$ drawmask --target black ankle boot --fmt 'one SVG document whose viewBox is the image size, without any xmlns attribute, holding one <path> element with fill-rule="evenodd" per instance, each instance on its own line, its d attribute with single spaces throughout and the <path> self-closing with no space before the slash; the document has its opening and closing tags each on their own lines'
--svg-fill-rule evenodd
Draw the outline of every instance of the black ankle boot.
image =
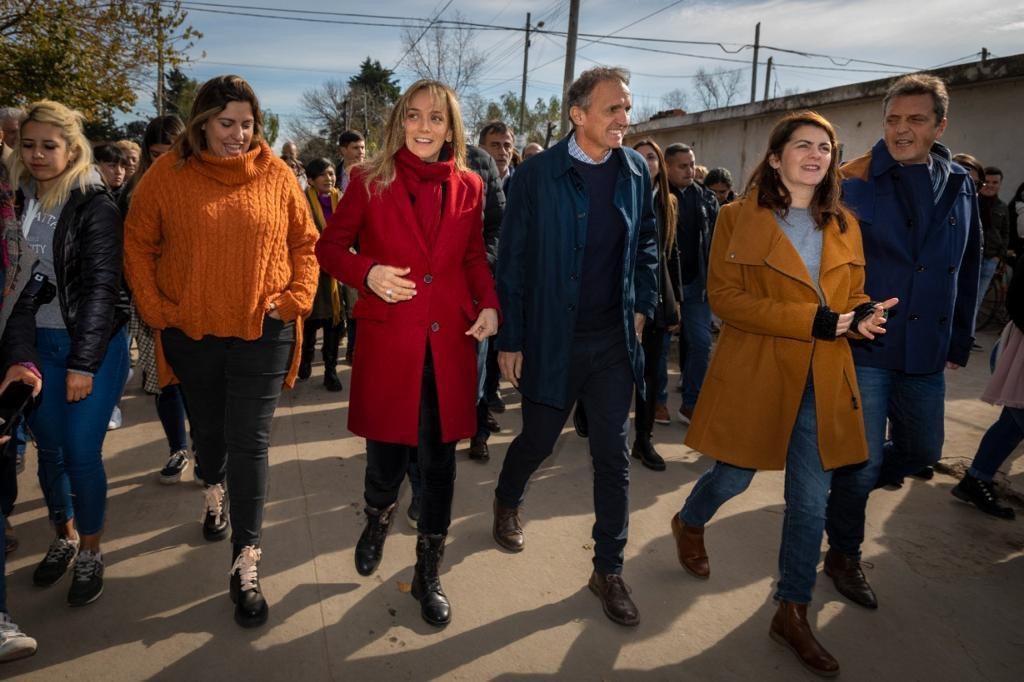
<svg viewBox="0 0 1024 682">
<path fill-rule="evenodd" d="M 664 471 L 666 467 L 664 459 L 658 454 L 653 445 L 650 433 L 639 433 L 638 431 L 632 450 L 632 456 L 640 460 L 643 465 L 648 468 L 655 471 Z"/>
<path fill-rule="evenodd" d="M 972 504 L 985 513 L 1003 519 L 1012 520 L 1016 517 L 1013 509 L 1000 503 L 992 482 L 979 479 L 966 472 L 963 478 L 951 491 L 954 496 L 961 500 Z"/>
<path fill-rule="evenodd" d="M 260 626 L 266 622 L 269 610 L 259 584 L 258 566 L 262 550 L 252 545 L 241 546 L 235 545 L 233 552 L 233 562 L 230 574 L 229 591 L 232 602 L 236 604 L 234 616 L 237 623 L 242 627 L 249 628 Z"/>
<path fill-rule="evenodd" d="M 298 372 L 298 378 L 301 380 L 305 380 L 310 378 L 312 370 L 312 352 L 308 353 L 304 349 L 302 350 Z"/>
<path fill-rule="evenodd" d="M 357 543 L 355 551 L 355 563 L 357 571 L 360 575 L 367 576 L 373 573 L 381 562 L 384 543 L 390 526 L 395 505 L 393 504 L 382 510 L 366 506 L 365 512 L 367 523 Z"/>
<path fill-rule="evenodd" d="M 420 602 L 422 617 L 428 624 L 439 627 L 447 625 L 451 619 L 451 609 L 449 601 L 441 586 L 438 573 L 444 550 L 446 535 L 418 534 L 416 547 L 417 561 L 411 589 L 411 595 Z"/>
<path fill-rule="evenodd" d="M 323 356 L 325 369 L 324 374 L 324 385 L 326 390 L 332 392 L 337 392 L 342 390 L 342 384 L 337 374 L 336 368 L 338 359 L 338 350 L 341 334 L 344 328 L 343 325 L 325 327 L 323 342 Z"/>
<path fill-rule="evenodd" d="M 327 391 L 332 392 L 337 392 L 341 391 L 343 387 L 339 377 L 338 377 L 335 366 L 336 360 L 335 362 L 329 365 L 325 363 L 324 380 L 324 386 Z"/>
</svg>

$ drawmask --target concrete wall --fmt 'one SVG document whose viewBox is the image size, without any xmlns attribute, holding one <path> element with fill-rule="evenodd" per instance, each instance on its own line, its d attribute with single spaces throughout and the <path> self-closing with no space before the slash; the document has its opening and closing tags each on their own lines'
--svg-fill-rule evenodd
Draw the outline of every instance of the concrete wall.
<svg viewBox="0 0 1024 682">
<path fill-rule="evenodd" d="M 769 133 L 784 112 L 809 108 L 817 111 L 831 121 L 837 130 L 844 160 L 850 160 L 866 152 L 882 135 L 881 101 L 892 79 L 874 81 L 711 111 L 652 121 L 632 127 L 626 141 L 630 145 L 645 137 L 650 137 L 663 148 L 672 142 L 683 142 L 694 147 L 698 163 L 709 167 L 724 166 L 732 172 L 737 186 L 741 187 L 764 153 Z M 1002 198 L 1006 201 L 1024 178 L 1024 55 L 932 71 L 947 81 L 950 92 L 949 124 L 942 140 L 955 153 L 966 152 L 975 156 L 985 165 L 996 165 L 1004 171 Z"/>
</svg>

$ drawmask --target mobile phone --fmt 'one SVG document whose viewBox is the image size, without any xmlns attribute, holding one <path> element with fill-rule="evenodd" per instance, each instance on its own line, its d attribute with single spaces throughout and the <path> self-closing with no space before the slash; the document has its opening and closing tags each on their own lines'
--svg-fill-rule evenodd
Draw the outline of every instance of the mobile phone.
<svg viewBox="0 0 1024 682">
<path fill-rule="evenodd" d="M 0 436 L 10 435 L 18 421 L 32 400 L 32 386 L 16 380 L 10 384 L 0 396 Z"/>
</svg>

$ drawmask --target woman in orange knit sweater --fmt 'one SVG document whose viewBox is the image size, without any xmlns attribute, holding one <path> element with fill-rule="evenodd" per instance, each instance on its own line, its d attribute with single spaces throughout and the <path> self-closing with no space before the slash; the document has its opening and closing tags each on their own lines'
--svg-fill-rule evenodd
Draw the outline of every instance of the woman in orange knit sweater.
<svg viewBox="0 0 1024 682">
<path fill-rule="evenodd" d="M 158 334 L 157 360 L 163 386 L 178 378 L 191 410 L 200 473 L 205 485 L 204 537 L 211 542 L 225 538 L 228 529 L 224 514 L 224 480 L 231 492 L 230 511 L 233 548 L 230 591 L 238 624 L 250 628 L 266 622 L 268 609 L 259 584 L 260 535 L 267 484 L 267 459 L 272 418 L 283 385 L 292 386 L 297 372 L 301 334 L 299 319 L 310 312 L 319 272 L 313 252 L 317 234 L 304 198 L 289 168 L 274 155 L 262 136 L 262 116 L 252 88 L 239 76 L 221 76 L 204 83 L 197 95 L 185 132 L 177 138 L 173 151 L 160 157 L 138 183 L 126 222 L 125 253 L 127 275 L 141 316 Z"/>
</svg>

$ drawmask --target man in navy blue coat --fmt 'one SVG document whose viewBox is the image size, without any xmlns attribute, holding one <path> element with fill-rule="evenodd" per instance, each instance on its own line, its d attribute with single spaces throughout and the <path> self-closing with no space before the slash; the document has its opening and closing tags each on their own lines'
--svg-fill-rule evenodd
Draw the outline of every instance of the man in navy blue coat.
<svg viewBox="0 0 1024 682">
<path fill-rule="evenodd" d="M 522 551 L 525 537 L 517 514 L 529 479 L 552 450 L 575 401 L 581 401 L 590 421 L 589 444 L 594 467 L 595 538 L 594 570 L 589 583 L 610 619 L 624 625 L 637 625 L 639 616 L 621 576 L 628 525 L 628 418 L 634 384 L 643 388 L 643 354 L 638 343 L 645 320 L 653 317 L 657 300 L 657 241 L 651 182 L 645 160 L 634 150 L 622 147 L 631 105 L 627 71 L 598 66 L 583 73 L 569 89 L 567 106 L 575 131 L 552 148 L 525 161 L 513 175 L 500 240 L 496 280 L 504 317 L 497 343 L 501 372 L 523 394 L 523 429 L 507 451 L 495 493 L 493 538 L 509 551 Z"/>
<path fill-rule="evenodd" d="M 928 75 L 902 76 L 890 88 L 883 102 L 884 136 L 868 154 L 844 166 L 843 199 L 860 220 L 866 263 L 866 291 L 875 301 L 897 296 L 899 303 L 890 313 L 885 336 L 852 343 L 869 449 L 868 464 L 835 471 L 827 511 L 828 552 L 824 566 L 840 593 L 866 608 L 877 608 L 877 600 L 860 567 L 867 498 L 873 488 L 898 481 L 939 460 L 944 439 L 944 370 L 966 366 L 972 345 L 981 256 L 981 227 L 975 188 L 966 170 L 951 161 L 950 151 L 937 141 L 945 129 L 948 95 L 943 81 Z M 891 440 L 886 440 L 887 418 L 891 426 Z"/>
</svg>

